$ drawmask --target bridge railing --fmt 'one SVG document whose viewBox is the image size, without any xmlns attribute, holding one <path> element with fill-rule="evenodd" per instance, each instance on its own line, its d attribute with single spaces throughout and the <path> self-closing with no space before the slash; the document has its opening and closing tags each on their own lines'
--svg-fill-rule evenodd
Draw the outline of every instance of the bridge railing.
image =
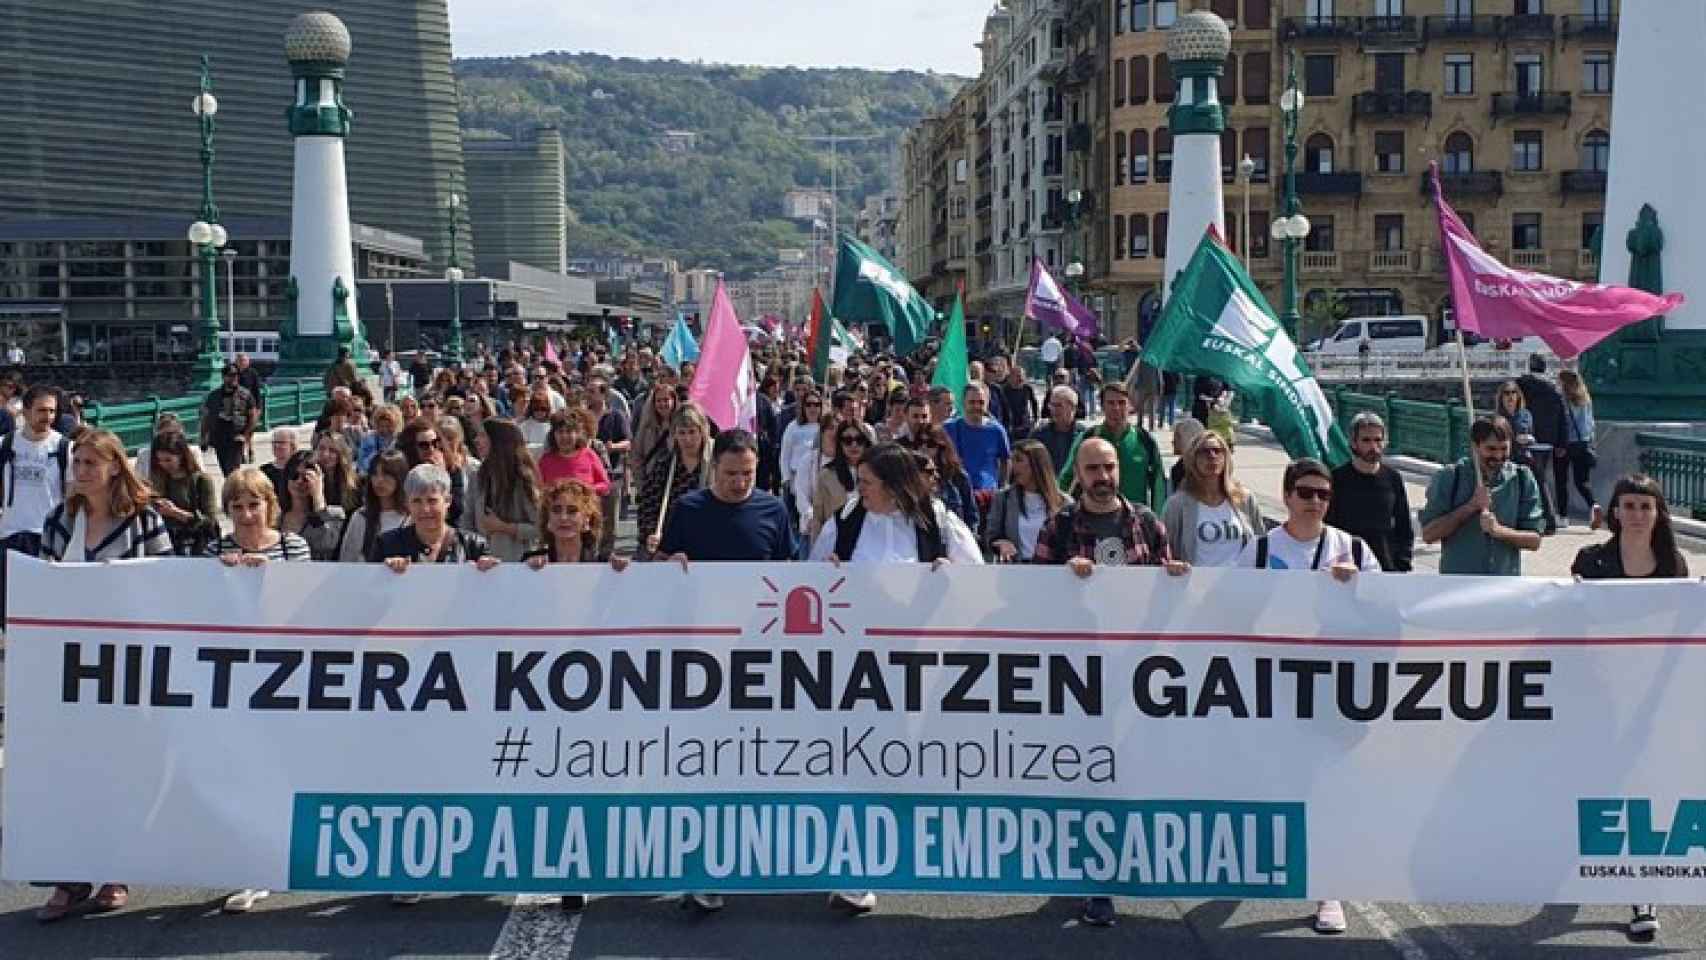
<svg viewBox="0 0 1706 960">
<path fill-rule="evenodd" d="M 1368 355 L 1308 353 L 1305 359 L 1318 380 L 1339 382 L 1363 379 L 1390 380 L 1457 378 L 1461 376 L 1459 360 L 1454 347 L 1423 352 L 1372 353 Z M 1469 351 L 1467 365 L 1471 379 L 1514 379 L 1526 372 L 1529 354 L 1504 351 L 1486 352 Z"/>
<path fill-rule="evenodd" d="M 1444 404 L 1405 400 L 1393 394 L 1382 396 L 1359 393 L 1340 387 L 1326 391 L 1339 423 L 1349 439 L 1351 422 L 1357 414 L 1368 411 L 1378 414 L 1386 424 L 1389 452 L 1444 464 L 1454 462 L 1468 454 L 1469 418 L 1467 408 L 1455 399 Z"/>
<path fill-rule="evenodd" d="M 200 393 L 168 399 L 152 397 L 147 400 L 122 404 L 93 403 L 85 411 L 85 421 L 92 426 L 113 431 L 132 452 L 150 442 L 160 417 L 168 412 L 178 416 L 190 438 L 198 437 L 206 394 Z M 269 383 L 264 387 L 263 429 L 309 422 L 318 417 L 326 398 L 324 383 L 316 378 L 284 383 Z"/>
<path fill-rule="evenodd" d="M 1635 438 L 1641 470 L 1659 482 L 1673 513 L 1698 519 L 1706 518 L 1706 439 L 1646 432 L 1637 432 Z"/>
</svg>

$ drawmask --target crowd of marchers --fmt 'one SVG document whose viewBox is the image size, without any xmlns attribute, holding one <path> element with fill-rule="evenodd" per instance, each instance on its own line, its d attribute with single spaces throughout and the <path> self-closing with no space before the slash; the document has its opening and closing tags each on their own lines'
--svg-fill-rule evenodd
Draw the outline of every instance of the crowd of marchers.
<svg viewBox="0 0 1706 960">
<path fill-rule="evenodd" d="M 68 394 L 49 385 L 0 385 L 0 546 L 56 562 L 90 562 L 151 556 L 198 557 L 240 568 L 279 562 L 382 563 L 402 575 L 414 564 L 605 564 L 811 561 L 842 565 L 1022 563 L 1065 566 L 1086 579 L 1105 566 L 1154 566 L 1180 577 L 1199 567 L 1238 567 L 1352 577 L 1411 572 L 1415 539 L 1441 544 L 1441 574 L 1521 575 L 1523 556 L 1566 520 L 1572 479 L 1590 525 L 1609 527 L 1609 538 L 1579 553 L 1573 573 L 1585 579 L 1687 576 L 1660 485 L 1639 474 L 1620 478 L 1604 508 L 1592 498 L 1594 420 L 1590 395 L 1573 370 L 1549 379 L 1543 362 L 1499 390 L 1496 411 L 1471 425 L 1471 455 L 1436 472 L 1414 512 L 1400 474 L 1385 462 L 1386 424 L 1367 412 L 1348 425 L 1352 459 L 1335 469 L 1307 457 L 1288 464 L 1280 488 L 1284 516 L 1268 516 L 1234 470 L 1237 438 L 1226 385 L 1206 375 L 1190 381 L 1135 363 L 1126 379 L 1102 381 L 1053 336 L 1041 345 L 1044 383 L 1033 383 L 1012 356 L 995 353 L 973 362 L 963 391 L 932 385 L 931 346 L 905 357 L 860 352 L 814 376 L 803 350 L 786 344 L 753 348 L 759 387 L 753 429 L 718 429 L 690 399 L 693 363 L 672 368 L 647 346 L 479 347 L 471 360 L 437 370 L 420 355 L 407 368 L 388 352 L 365 374 L 345 354 L 325 373 L 329 396 L 311 431 L 272 430 L 267 453 L 254 449 L 266 385 L 244 357 L 230 365 L 203 405 L 195 437 L 168 414 L 133 458 L 115 434 L 83 424 Z M 37 916 L 44 921 L 125 907 L 130 893 L 123 883 L 58 882 Z M 1341 903 L 1319 902 L 1312 923 L 1323 934 L 1346 929 Z M 868 890 L 832 893 L 831 906 L 857 914 L 876 907 Z M 1659 927 L 1653 908 L 1634 907 L 1630 935 L 1650 939 Z M 1115 922 L 1111 899 L 1086 900 L 1082 919 L 1095 926 Z M 245 913 L 269 892 L 245 888 L 226 897 L 224 910 Z M 687 893 L 682 903 L 699 912 L 723 908 L 719 894 Z M 617 519 L 634 514 L 636 542 L 617 544 Z M 1154 435 L 1171 440 L 1170 467 Z M 203 466 L 216 458 L 223 482 Z"/>
</svg>

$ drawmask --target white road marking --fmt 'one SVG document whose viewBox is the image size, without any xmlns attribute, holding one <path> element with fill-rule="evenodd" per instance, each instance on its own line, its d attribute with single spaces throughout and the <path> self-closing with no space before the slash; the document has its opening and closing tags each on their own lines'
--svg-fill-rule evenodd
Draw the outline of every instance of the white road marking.
<svg viewBox="0 0 1706 960">
<path fill-rule="evenodd" d="M 1420 924 L 1429 928 L 1430 932 L 1440 939 L 1457 960 L 1479 960 L 1479 953 L 1450 927 L 1443 924 L 1424 907 L 1418 904 L 1406 904 L 1405 908 L 1414 915 Z"/>
<path fill-rule="evenodd" d="M 1344 905 L 1347 910 L 1360 914 L 1382 937 L 1391 943 L 1395 950 L 1406 960 L 1429 960 L 1429 956 L 1405 931 L 1396 921 L 1374 902 L 1359 902 L 1345 901 Z"/>
<path fill-rule="evenodd" d="M 559 895 L 518 895 L 490 953 L 489 960 L 568 960 L 581 919 L 581 912 L 566 912 L 561 909 Z"/>
</svg>

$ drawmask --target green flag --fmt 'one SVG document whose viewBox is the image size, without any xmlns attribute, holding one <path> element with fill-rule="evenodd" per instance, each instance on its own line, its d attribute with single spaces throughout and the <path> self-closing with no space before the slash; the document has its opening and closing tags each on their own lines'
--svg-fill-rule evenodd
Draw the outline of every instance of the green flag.
<svg viewBox="0 0 1706 960">
<path fill-rule="evenodd" d="M 1349 447 L 1324 393 L 1261 293 L 1233 255 L 1207 233 L 1173 284 L 1170 296 L 1143 352 L 1143 360 L 1161 370 L 1216 375 L 1245 398 L 1245 411 L 1254 411 L 1293 458 L 1309 456 L 1335 467 L 1349 460 Z"/>
<path fill-rule="evenodd" d="M 840 238 L 835 287 L 831 312 L 835 317 L 848 322 L 881 323 L 887 326 L 893 339 L 896 355 L 909 355 L 926 339 L 935 317 L 935 311 L 931 304 L 908 283 L 902 273 L 874 250 L 843 233 Z"/>
<path fill-rule="evenodd" d="M 963 395 L 969 379 L 969 367 L 964 316 L 960 296 L 956 294 L 955 301 L 946 321 L 946 325 L 931 386 L 948 388 L 951 392 L 956 410 L 963 413 Z"/>
</svg>

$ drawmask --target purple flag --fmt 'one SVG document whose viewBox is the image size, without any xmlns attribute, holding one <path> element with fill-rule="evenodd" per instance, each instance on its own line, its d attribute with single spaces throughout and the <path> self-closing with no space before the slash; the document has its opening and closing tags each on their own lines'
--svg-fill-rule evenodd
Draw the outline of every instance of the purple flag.
<svg viewBox="0 0 1706 960">
<path fill-rule="evenodd" d="M 1039 258 L 1033 258 L 1024 316 L 1037 320 L 1041 326 L 1052 325 L 1077 336 L 1087 338 L 1095 336 L 1098 329 L 1098 321 L 1094 313 L 1064 290 Z"/>
<path fill-rule="evenodd" d="M 1484 250 L 1442 196 L 1437 167 L 1429 165 L 1438 213 L 1442 246 L 1449 268 L 1453 304 L 1458 327 L 1491 338 L 1517 339 L 1531 335 L 1540 337 L 1561 358 L 1573 358 L 1624 326 L 1675 309 L 1684 299 L 1680 293 L 1657 295 L 1634 288 L 1585 283 L 1514 269 L 1502 264 Z"/>
</svg>

